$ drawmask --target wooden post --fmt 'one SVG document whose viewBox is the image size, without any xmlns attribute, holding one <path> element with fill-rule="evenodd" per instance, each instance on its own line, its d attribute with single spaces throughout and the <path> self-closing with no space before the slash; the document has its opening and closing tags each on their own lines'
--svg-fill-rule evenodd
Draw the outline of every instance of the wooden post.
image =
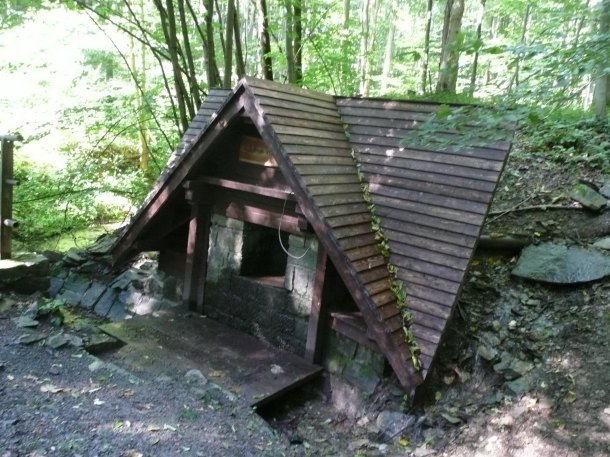
<svg viewBox="0 0 610 457">
<path fill-rule="evenodd" d="M 316 274 L 315 272 L 313 295 L 308 327 L 308 331 L 305 352 L 305 359 L 311 363 L 319 363 L 322 355 L 322 334 L 327 313 L 324 304 L 323 295 L 328 259 L 326 251 L 321 243 L 318 243 L 318 255 L 316 265 Z"/>
<path fill-rule="evenodd" d="M 21 140 L 20 136 L 9 135 L 11 136 L 0 136 L 1 148 L 0 187 L 0 259 L 11 259 L 11 244 L 13 228 L 18 225 L 12 218 L 13 186 L 18 183 L 13 178 L 13 149 L 14 141 Z"/>
<path fill-rule="evenodd" d="M 200 188 L 194 189 L 188 181 L 185 186 L 187 200 L 191 205 L 191 214 L 189 225 L 183 293 L 183 301 L 189 310 L 203 313 L 204 303 L 205 283 L 207 271 L 207 259 L 209 243 L 211 208 L 211 191 L 206 192 Z"/>
</svg>

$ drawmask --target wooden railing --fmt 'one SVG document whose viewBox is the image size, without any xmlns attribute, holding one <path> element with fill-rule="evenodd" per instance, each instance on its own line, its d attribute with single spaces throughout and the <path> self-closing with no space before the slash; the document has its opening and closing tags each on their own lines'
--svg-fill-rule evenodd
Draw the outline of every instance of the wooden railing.
<svg viewBox="0 0 610 457">
<path fill-rule="evenodd" d="M 14 142 L 23 140 L 20 135 L 0 135 L 1 152 L 0 161 L 0 259 L 11 259 L 11 245 L 13 229 L 17 227 L 18 223 L 12 217 L 13 195 L 13 186 L 17 185 L 18 181 L 14 179 L 13 172 L 13 162 Z"/>
</svg>

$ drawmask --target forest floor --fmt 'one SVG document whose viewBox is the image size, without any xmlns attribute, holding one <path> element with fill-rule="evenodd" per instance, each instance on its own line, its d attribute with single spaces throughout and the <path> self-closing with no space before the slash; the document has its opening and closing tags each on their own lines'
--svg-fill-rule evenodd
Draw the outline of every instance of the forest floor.
<svg viewBox="0 0 610 457">
<path fill-rule="evenodd" d="M 54 350 L 47 345 L 17 343 L 24 331 L 15 321 L 35 305 L 36 297 L 0 295 L 0 457 L 35 456 L 308 456 L 475 456 L 598 457 L 610 455 L 610 279 L 574 286 L 553 286 L 524 281 L 510 276 L 518 255 L 509 253 L 478 253 L 473 261 L 455 315 L 425 397 L 407 412 L 416 421 L 393 439 L 384 442 L 375 423 L 375 412 L 393 405 L 376 403 L 360 418 L 350 419 L 334 410 L 322 393 L 307 388 L 264 413 L 266 421 L 210 382 L 200 386 L 197 377 L 135 376 L 70 344 Z M 582 209 L 511 211 L 520 206 L 559 205 L 572 206 L 568 191 L 580 178 L 599 183 L 604 177 L 592 171 L 583 175 L 536 158 L 513 156 L 505 171 L 484 232 L 489 234 L 524 235 L 532 239 L 585 246 L 610 233 L 610 211 L 595 214 Z M 46 321 L 41 321 L 36 331 L 46 336 L 59 331 Z M 96 323 L 94 316 L 81 316 L 73 321 Z M 77 325 L 68 323 L 64 333 L 78 333 Z"/>
</svg>

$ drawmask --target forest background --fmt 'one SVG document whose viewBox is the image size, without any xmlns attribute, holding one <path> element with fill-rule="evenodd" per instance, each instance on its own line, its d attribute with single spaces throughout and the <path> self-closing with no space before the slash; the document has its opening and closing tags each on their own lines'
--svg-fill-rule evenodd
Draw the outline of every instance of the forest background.
<svg viewBox="0 0 610 457">
<path fill-rule="evenodd" d="M 138 205 L 162 168 L 210 87 L 232 87 L 244 74 L 275 80 L 337 95 L 392 97 L 493 105 L 497 109 L 475 120 L 493 129 L 500 122 L 519 122 L 518 144 L 513 153 L 576 167 L 592 167 L 610 173 L 610 138 L 607 113 L 610 77 L 610 0 L 266 0 L 4 0 L 0 5 L 0 134 L 21 134 L 24 141 L 17 143 L 15 173 L 21 184 L 15 188 L 14 217 L 21 224 L 14 237 L 22 247 L 63 249 L 59 236 L 69 234 L 72 243 L 79 228 L 94 236 L 99 232 L 90 228 L 123 220 Z M 437 119 L 459 130 L 460 109 L 441 109 Z"/>
</svg>

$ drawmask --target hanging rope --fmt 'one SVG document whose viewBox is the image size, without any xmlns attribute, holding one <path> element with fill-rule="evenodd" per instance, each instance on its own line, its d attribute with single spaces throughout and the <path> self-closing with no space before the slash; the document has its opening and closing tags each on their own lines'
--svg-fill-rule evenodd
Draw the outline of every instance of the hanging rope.
<svg viewBox="0 0 610 457">
<path fill-rule="evenodd" d="M 282 249 L 288 257 L 289 257 L 296 260 L 302 259 L 309 251 L 311 247 L 312 246 L 308 246 L 304 253 L 300 256 L 296 256 L 288 252 L 288 250 L 284 247 L 281 236 L 281 227 L 287 201 L 287 196 L 284 202 L 279 224 L 278 229 L 278 237 L 279 243 Z"/>
</svg>

